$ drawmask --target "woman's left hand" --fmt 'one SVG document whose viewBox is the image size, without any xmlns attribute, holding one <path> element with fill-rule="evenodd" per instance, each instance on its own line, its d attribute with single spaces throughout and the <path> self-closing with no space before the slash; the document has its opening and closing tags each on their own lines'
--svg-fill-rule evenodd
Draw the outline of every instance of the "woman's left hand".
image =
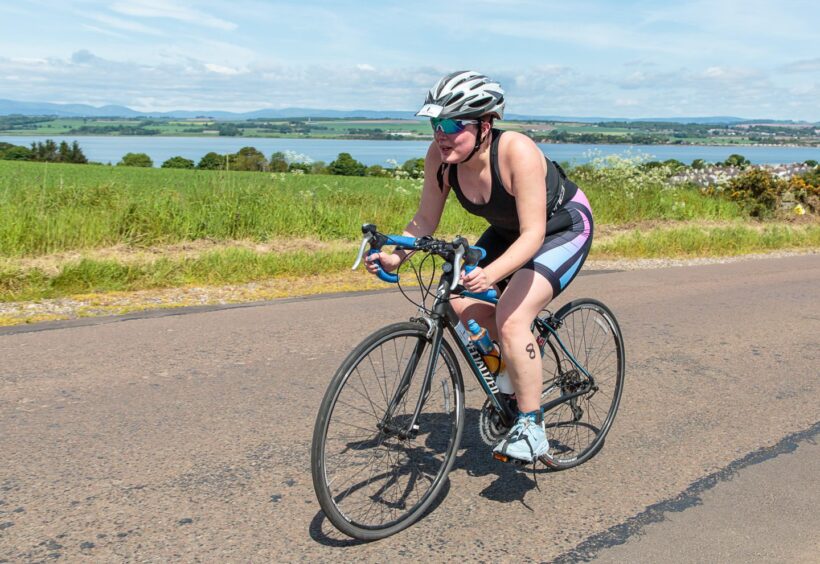
<svg viewBox="0 0 820 564">
<path fill-rule="evenodd" d="M 475 293 L 480 293 L 488 290 L 492 288 L 492 282 L 488 277 L 484 269 L 480 267 L 476 267 L 468 274 L 463 275 L 461 279 L 461 283 L 468 292 Z"/>
</svg>

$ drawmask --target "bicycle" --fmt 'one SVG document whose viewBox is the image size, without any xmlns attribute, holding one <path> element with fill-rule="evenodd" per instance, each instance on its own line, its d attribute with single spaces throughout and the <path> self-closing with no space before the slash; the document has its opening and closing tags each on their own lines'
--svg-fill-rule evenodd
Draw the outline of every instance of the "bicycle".
<svg viewBox="0 0 820 564">
<path fill-rule="evenodd" d="M 418 268 L 416 274 L 422 286 L 421 316 L 383 327 L 365 338 L 346 358 L 332 378 L 316 417 L 311 452 L 311 467 L 315 492 L 324 514 L 337 529 L 354 538 L 369 541 L 393 535 L 417 521 L 437 497 L 454 462 L 465 424 L 464 383 L 452 341 L 487 397 L 479 416 L 479 429 L 482 440 L 492 446 L 505 435 L 513 423 L 518 412 L 514 397 L 499 392 L 492 374 L 448 300 L 455 295 L 497 303 L 496 291 L 471 294 L 458 284 L 462 265 L 468 273 L 484 255 L 483 248 L 471 247 L 462 236 L 451 241 L 380 234 L 372 224 L 362 226 L 363 238 L 354 269 L 361 263 L 368 242 L 372 254 L 387 245 L 413 252 L 426 253 L 422 262 L 433 256 L 444 260 L 432 307 L 425 307 L 433 279 L 425 287 Z M 532 323 L 544 364 L 542 404 L 550 451 L 539 459 L 549 470 L 563 470 L 585 463 L 600 451 L 618 408 L 624 380 L 624 346 L 619 326 L 612 312 L 603 303 L 587 298 L 572 300 L 553 314 L 545 309 Z M 379 269 L 376 274 L 386 282 L 398 283 L 400 275 Z"/>
</svg>

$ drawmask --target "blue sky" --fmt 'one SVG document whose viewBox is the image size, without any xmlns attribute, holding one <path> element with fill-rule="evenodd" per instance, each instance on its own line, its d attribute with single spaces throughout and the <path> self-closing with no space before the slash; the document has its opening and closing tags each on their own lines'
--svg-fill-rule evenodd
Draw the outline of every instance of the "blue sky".
<svg viewBox="0 0 820 564">
<path fill-rule="evenodd" d="M 493 0 L 383 1 L 355 0 L 321 1 L 52 0 L 0 1 L 0 98 L 28 101 L 125 105 L 139 110 L 162 111 L 176 109 L 245 111 L 266 108 L 301 107 L 344 109 L 410 110 L 419 107 L 426 91 L 442 73 L 464 69 L 480 70 L 501 82 L 508 94 L 508 111 L 520 114 L 625 117 L 660 117 L 726 115 L 820 121 L 820 3 L 815 0 L 579 1 Z"/>
</svg>

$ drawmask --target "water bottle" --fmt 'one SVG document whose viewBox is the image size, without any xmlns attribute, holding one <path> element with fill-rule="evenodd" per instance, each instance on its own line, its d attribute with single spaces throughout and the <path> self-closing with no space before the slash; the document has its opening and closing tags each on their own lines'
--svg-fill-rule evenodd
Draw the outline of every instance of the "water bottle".
<svg viewBox="0 0 820 564">
<path fill-rule="evenodd" d="M 472 319 L 468 321 L 468 328 L 470 332 L 470 337 L 480 352 L 485 363 L 491 374 L 496 375 L 504 369 L 504 363 L 501 357 L 499 349 L 491 339 L 487 330 L 479 325 L 476 321 Z"/>
<path fill-rule="evenodd" d="M 479 325 L 474 319 L 470 319 L 467 324 L 467 326 L 471 334 L 470 338 L 475 344 L 482 355 L 487 355 L 493 352 L 494 348 L 494 344 L 491 339 L 487 330 Z"/>
</svg>

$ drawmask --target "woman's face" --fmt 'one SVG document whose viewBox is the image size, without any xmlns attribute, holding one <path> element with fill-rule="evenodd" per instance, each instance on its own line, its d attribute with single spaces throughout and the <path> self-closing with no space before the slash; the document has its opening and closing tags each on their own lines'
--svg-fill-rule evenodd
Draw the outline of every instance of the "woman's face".
<svg viewBox="0 0 820 564">
<path fill-rule="evenodd" d="M 435 128 L 434 137 L 437 146 L 440 152 L 442 162 L 452 164 L 461 162 L 468 157 L 475 147 L 476 137 L 478 134 L 481 124 L 474 120 L 460 120 L 462 128 L 457 124 L 445 123 L 440 126 L 436 127 L 436 122 L 432 122 Z M 456 129 L 461 129 L 452 133 L 445 133 L 445 131 L 452 131 Z"/>
</svg>

